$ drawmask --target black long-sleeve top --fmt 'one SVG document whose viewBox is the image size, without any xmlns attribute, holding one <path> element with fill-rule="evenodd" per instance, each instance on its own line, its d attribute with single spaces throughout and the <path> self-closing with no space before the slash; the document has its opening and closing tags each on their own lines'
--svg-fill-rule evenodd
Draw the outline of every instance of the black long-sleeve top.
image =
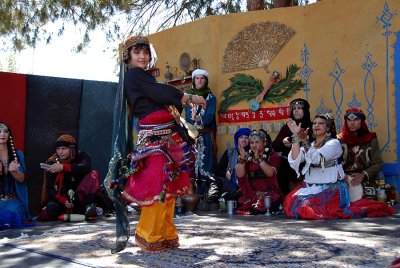
<svg viewBox="0 0 400 268">
<path fill-rule="evenodd" d="M 227 170 L 229 162 L 228 151 L 229 150 L 225 150 L 224 154 L 222 156 L 217 164 L 215 171 L 215 175 L 221 177 L 225 177 L 226 175 Z"/>
<path fill-rule="evenodd" d="M 165 105 L 173 105 L 181 112 L 183 110 L 181 100 L 183 96 L 183 92 L 172 86 L 156 82 L 155 78 L 149 74 L 144 70 L 140 68 L 131 68 L 126 71 L 124 80 L 124 85 L 129 102 L 132 108 L 132 113 L 140 119 L 142 119 L 149 114 L 159 110 L 166 110 Z"/>
<path fill-rule="evenodd" d="M 283 157 L 284 156 L 287 156 L 291 149 L 291 147 L 288 147 L 283 144 L 283 140 L 287 137 L 291 137 L 292 133 L 287 125 L 285 125 L 287 124 L 283 125 L 275 139 L 272 143 L 272 148 L 277 152 L 282 152 Z"/>
<path fill-rule="evenodd" d="M 287 156 L 292 148 L 284 145 L 283 140 L 287 137 L 289 137 L 291 141 L 291 137 L 293 134 L 287 125 L 286 123 L 285 125 L 283 125 L 275 139 L 272 143 L 272 147 L 275 152 L 282 152 L 282 156 L 288 157 Z M 310 142 L 313 138 L 312 137 L 312 127 L 307 126 L 305 127 L 309 128 L 308 134 Z M 312 126 L 312 123 L 311 122 L 308 124 Z"/>
<path fill-rule="evenodd" d="M 67 199 L 67 195 L 69 190 L 71 189 L 75 192 L 83 179 L 85 175 L 91 171 L 91 158 L 86 152 L 80 151 L 70 163 L 62 163 L 64 168 L 63 173 L 62 187 L 59 196 L 57 196 L 58 190 L 60 183 L 56 183 L 56 178 L 58 173 L 46 173 L 46 184 L 48 199 L 48 201 L 52 200 L 56 200 L 63 205 Z M 48 162 L 48 164 L 53 164 L 53 162 Z"/>
</svg>

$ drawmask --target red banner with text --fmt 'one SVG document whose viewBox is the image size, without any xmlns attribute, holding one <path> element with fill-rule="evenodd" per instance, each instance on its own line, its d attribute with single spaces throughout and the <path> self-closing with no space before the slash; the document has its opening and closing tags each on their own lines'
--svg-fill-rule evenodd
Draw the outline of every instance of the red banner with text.
<svg viewBox="0 0 400 268">
<path fill-rule="evenodd" d="M 219 123 L 236 123 L 256 121 L 269 121 L 287 119 L 290 115 L 290 109 L 289 105 L 284 107 L 268 108 L 261 108 L 256 111 L 249 109 L 233 110 L 229 110 L 225 113 L 218 114 Z"/>
</svg>

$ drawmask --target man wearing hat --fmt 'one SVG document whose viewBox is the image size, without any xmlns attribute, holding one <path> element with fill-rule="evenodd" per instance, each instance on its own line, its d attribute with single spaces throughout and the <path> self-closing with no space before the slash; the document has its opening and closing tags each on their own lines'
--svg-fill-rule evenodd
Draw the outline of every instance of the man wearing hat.
<svg viewBox="0 0 400 268">
<path fill-rule="evenodd" d="M 216 151 L 215 134 L 215 128 L 216 124 L 215 120 L 216 108 L 217 103 L 216 98 L 208 86 L 209 80 L 209 74 L 206 70 L 200 69 L 195 69 L 192 74 L 192 88 L 187 93 L 204 97 L 206 101 L 206 106 L 204 107 L 193 104 L 187 105 L 185 108 L 185 116 L 186 120 L 197 128 L 200 134 L 196 142 L 197 154 L 194 169 L 196 180 L 196 190 L 197 194 L 204 195 L 207 193 L 211 180 L 213 180 L 216 159 L 215 156 Z"/>
<path fill-rule="evenodd" d="M 80 185 L 86 175 L 91 172 L 91 158 L 86 152 L 78 151 L 76 141 L 71 135 L 61 135 L 57 140 L 55 144 L 56 153 L 51 156 L 45 163 L 51 166 L 44 167 L 44 182 L 42 194 L 42 204 L 45 206 L 38 218 L 41 220 L 57 220 L 60 215 L 65 214 L 85 214 L 85 217 L 97 217 L 96 208 L 94 204 L 96 196 L 95 195 L 98 189 L 98 183 L 86 184 L 86 189 L 82 189 L 84 193 L 80 192 Z"/>
</svg>

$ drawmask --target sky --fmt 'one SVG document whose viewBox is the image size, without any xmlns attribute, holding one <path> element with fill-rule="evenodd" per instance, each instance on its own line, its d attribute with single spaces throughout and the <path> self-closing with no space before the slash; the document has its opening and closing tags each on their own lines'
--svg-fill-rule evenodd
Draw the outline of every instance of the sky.
<svg viewBox="0 0 400 268">
<path fill-rule="evenodd" d="M 118 47 L 118 42 L 111 44 L 107 42 L 103 33 L 99 30 L 95 31 L 90 35 L 92 40 L 83 53 L 76 53 L 71 49 L 79 42 L 81 35 L 78 28 L 72 25 L 67 27 L 65 33 L 60 37 L 54 37 L 53 41 L 49 44 L 39 43 L 35 49 L 31 48 L 22 51 L 15 54 L 16 64 L 16 72 L 19 73 L 58 77 L 89 80 L 117 82 L 118 78 L 117 73 L 118 69 L 116 56 L 112 50 L 107 47 Z M 7 64 L 7 53 L 0 52 L 0 62 L 4 68 Z M 310 0 L 309 3 L 313 3 L 317 0 Z"/>
<path fill-rule="evenodd" d="M 15 55 L 16 61 L 16 72 L 19 73 L 58 77 L 90 80 L 118 82 L 118 78 L 115 70 L 118 69 L 116 56 L 112 50 L 106 48 L 109 46 L 118 46 L 118 44 L 109 44 L 106 40 L 102 32 L 98 31 L 91 34 L 92 41 L 90 42 L 89 47 L 85 49 L 85 52 L 79 53 L 72 51 L 73 47 L 77 44 L 81 36 L 74 27 L 70 27 L 64 35 L 56 38 L 49 44 L 40 43 L 35 49 L 31 48 L 25 50 Z M 3 67 L 7 65 L 2 61 Z M 1 58 L 4 59 L 3 55 Z"/>
</svg>

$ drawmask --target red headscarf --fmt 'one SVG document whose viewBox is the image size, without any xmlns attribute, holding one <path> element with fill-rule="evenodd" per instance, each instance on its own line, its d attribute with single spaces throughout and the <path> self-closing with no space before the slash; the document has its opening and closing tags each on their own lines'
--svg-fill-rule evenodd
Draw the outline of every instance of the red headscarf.
<svg viewBox="0 0 400 268">
<path fill-rule="evenodd" d="M 338 136 L 338 138 L 343 140 L 343 142 L 350 146 L 361 145 L 365 144 L 372 140 L 372 139 L 376 137 L 376 133 L 374 132 L 370 132 L 365 122 L 366 117 L 362 110 L 359 108 L 352 108 L 348 110 L 347 110 L 345 116 L 344 114 L 345 123 L 341 133 Z M 351 115 L 356 116 L 356 117 L 361 119 L 361 126 L 359 130 L 355 132 L 351 132 L 348 127 L 346 122 L 347 118 Z"/>
</svg>

